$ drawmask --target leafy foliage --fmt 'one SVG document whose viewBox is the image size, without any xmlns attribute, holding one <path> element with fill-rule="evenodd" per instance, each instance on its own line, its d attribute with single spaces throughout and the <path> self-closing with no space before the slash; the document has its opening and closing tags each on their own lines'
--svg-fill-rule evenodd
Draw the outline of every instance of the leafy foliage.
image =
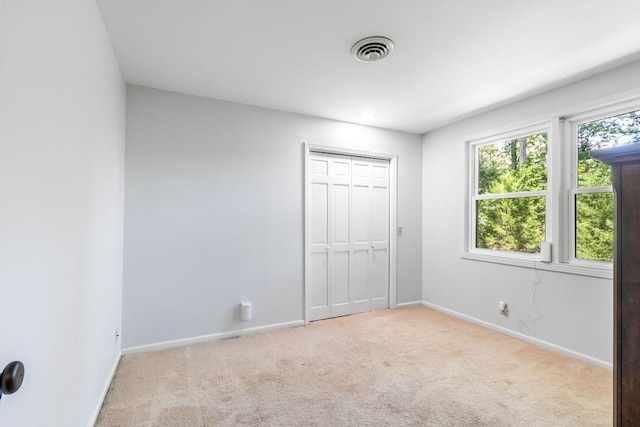
<svg viewBox="0 0 640 427">
<path fill-rule="evenodd" d="M 580 124 L 577 129 L 578 159 L 578 188 L 591 188 L 611 185 L 610 166 L 591 158 L 590 150 L 633 143 L 640 143 L 640 110 Z M 606 261 L 613 261 L 613 200 L 612 193 L 606 193 L 589 193 L 576 195 L 576 258 Z"/>
<path fill-rule="evenodd" d="M 545 239 L 545 197 L 524 197 L 516 198 L 489 200 L 478 200 L 477 205 L 477 247 L 483 248 L 517 252 L 534 253 L 539 252 L 539 243 Z"/>
<path fill-rule="evenodd" d="M 576 258 L 603 261 L 613 261 L 613 195 L 609 192 L 599 193 L 576 194 Z"/>
<path fill-rule="evenodd" d="M 498 194 L 503 193 L 547 190 L 547 169 L 546 165 L 547 153 L 547 133 L 542 133 L 523 138 L 482 146 L 478 148 L 479 171 L 478 194 Z"/>
<path fill-rule="evenodd" d="M 547 186 L 547 133 L 542 133 L 500 143 L 481 146 L 478 150 L 479 173 L 478 178 L 478 194 L 494 194 L 517 193 L 546 190 Z M 545 196 L 477 200 L 477 233 L 476 246 L 482 248 L 531 253 L 539 252 L 539 243 L 545 239 Z"/>
</svg>

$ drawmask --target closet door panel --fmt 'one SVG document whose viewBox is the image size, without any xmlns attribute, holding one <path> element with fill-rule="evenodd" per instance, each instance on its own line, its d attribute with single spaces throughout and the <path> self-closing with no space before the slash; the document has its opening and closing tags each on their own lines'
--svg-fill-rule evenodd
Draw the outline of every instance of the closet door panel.
<svg viewBox="0 0 640 427">
<path fill-rule="evenodd" d="M 310 226 L 310 299 L 310 319 L 315 320 L 330 317 L 330 261 L 329 257 L 330 239 L 329 219 L 330 209 L 330 170 L 331 158 L 315 156 L 311 160 L 310 181 L 310 210 L 309 214 Z"/>
<path fill-rule="evenodd" d="M 353 312 L 370 311 L 369 286 L 369 275 L 370 271 L 369 254 L 369 250 L 355 250 L 353 254 L 352 272 L 353 271 L 350 290 L 352 307 Z"/>
<path fill-rule="evenodd" d="M 340 316 L 350 314 L 349 286 L 350 278 L 350 253 L 349 249 L 344 251 L 334 251 L 334 264 L 333 287 L 331 305 L 331 316 Z"/>
</svg>

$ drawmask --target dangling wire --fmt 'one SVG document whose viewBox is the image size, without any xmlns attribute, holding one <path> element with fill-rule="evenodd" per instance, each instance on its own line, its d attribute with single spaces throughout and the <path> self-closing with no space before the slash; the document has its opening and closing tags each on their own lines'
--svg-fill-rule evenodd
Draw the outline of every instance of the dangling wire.
<svg viewBox="0 0 640 427">
<path fill-rule="evenodd" d="M 528 300 L 526 306 L 517 307 L 505 298 L 505 302 L 513 309 L 514 314 L 519 318 L 519 329 L 521 332 L 525 332 L 532 336 L 536 336 L 535 324 L 540 320 L 541 316 L 536 302 L 537 286 L 541 281 L 535 262 L 534 261 L 532 271 L 533 277 L 529 287 Z"/>
<path fill-rule="evenodd" d="M 536 298 L 537 290 L 537 286 L 541 281 L 538 271 L 536 267 L 538 265 L 534 261 L 532 271 L 534 276 L 530 285 L 529 294 L 529 298 L 528 305 L 532 306 L 531 312 L 526 311 L 529 322 L 529 327 L 535 337 L 535 324 L 539 321 L 541 317 L 537 305 Z"/>
</svg>

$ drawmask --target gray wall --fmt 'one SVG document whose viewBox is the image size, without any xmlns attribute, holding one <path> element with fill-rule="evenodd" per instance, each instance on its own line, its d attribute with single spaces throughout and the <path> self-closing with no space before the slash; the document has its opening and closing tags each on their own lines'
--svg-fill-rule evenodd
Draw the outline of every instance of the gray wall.
<svg viewBox="0 0 640 427">
<path fill-rule="evenodd" d="M 420 136 L 269 110 L 135 86 L 127 86 L 127 125 L 124 266 L 123 346 L 127 348 L 301 320 L 303 316 L 303 142 L 398 154 L 398 224 L 404 227 L 404 235 L 398 239 L 398 268 L 397 291 L 398 303 L 421 301 L 421 166 L 422 148 Z M 252 301 L 254 316 L 252 321 L 239 321 L 239 301 Z"/>
<path fill-rule="evenodd" d="M 465 137 L 512 124 L 630 90 L 640 88 L 640 63 L 636 63 L 597 76 L 502 108 L 461 121 L 423 136 L 423 296 L 425 301 L 465 316 L 535 338 L 570 351 L 605 366 L 612 363 L 612 280 L 546 271 L 539 271 L 540 282 L 537 288 L 536 299 L 540 317 L 532 330 L 524 327 L 514 313 L 509 319 L 498 315 L 497 302 L 505 297 L 520 309 L 523 315 L 531 314 L 535 317 L 535 308 L 529 301 L 530 284 L 535 277 L 531 269 L 461 259 L 463 224 L 464 219 Z"/>
<path fill-rule="evenodd" d="M 120 342 L 115 339 L 115 329 L 120 328 L 121 314 L 125 120 L 125 86 L 99 11 L 94 0 L 60 0 L 56 1 L 4 0 L 0 13 L 0 294 L 2 326 L 0 333 L 0 369 L 12 360 L 22 360 L 27 368 L 22 390 L 0 401 L 0 425 L 28 427 L 53 426 L 86 427 L 94 419 L 120 354 Z"/>
</svg>

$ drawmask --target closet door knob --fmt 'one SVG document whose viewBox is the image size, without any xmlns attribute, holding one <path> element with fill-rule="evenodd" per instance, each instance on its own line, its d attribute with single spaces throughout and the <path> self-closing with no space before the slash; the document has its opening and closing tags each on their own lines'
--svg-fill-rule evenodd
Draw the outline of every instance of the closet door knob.
<svg viewBox="0 0 640 427">
<path fill-rule="evenodd" d="M 6 365 L 0 377 L 0 399 L 3 394 L 12 394 L 16 392 L 21 386 L 23 381 L 24 375 L 24 366 L 22 362 L 18 361 L 13 361 Z"/>
</svg>

